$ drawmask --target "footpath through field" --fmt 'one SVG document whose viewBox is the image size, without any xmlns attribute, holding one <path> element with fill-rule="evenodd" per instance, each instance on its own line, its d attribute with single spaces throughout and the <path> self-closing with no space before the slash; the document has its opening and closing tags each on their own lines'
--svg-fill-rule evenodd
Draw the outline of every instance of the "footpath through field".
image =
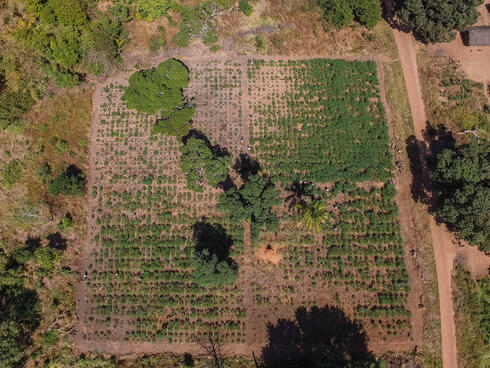
<svg viewBox="0 0 490 368">
<path fill-rule="evenodd" d="M 430 215 L 430 227 L 435 256 L 439 293 L 442 340 L 442 355 L 444 368 L 457 368 L 457 355 L 456 334 L 451 286 L 453 265 L 456 256 L 460 256 L 464 261 L 466 269 L 471 272 L 474 277 L 483 277 L 488 274 L 488 268 L 490 264 L 490 257 L 486 256 L 474 247 L 466 247 L 458 248 L 455 244 L 454 235 L 443 225 L 437 225 L 435 219 Z M 412 36 L 394 29 L 393 33 L 398 49 L 408 93 L 414 128 L 416 137 L 419 141 L 423 141 L 422 132 L 425 128 L 427 119 L 419 80 L 416 53 Z"/>
</svg>

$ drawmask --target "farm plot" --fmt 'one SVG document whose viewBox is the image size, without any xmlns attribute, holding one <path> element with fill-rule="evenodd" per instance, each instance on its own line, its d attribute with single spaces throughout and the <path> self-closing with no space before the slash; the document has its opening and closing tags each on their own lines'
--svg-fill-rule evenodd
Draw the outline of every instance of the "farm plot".
<svg viewBox="0 0 490 368">
<path fill-rule="evenodd" d="M 93 166 L 90 174 L 92 239 L 87 251 L 87 278 L 80 293 L 81 340 L 85 348 L 114 353 L 168 351 L 181 352 L 197 350 L 196 341 L 212 330 L 233 353 L 251 354 L 267 342 L 267 323 L 282 318 L 291 318 L 298 307 L 329 304 L 340 307 L 350 316 L 362 322 L 371 344 L 396 344 L 404 349 L 412 348 L 410 316 L 406 303 L 409 290 L 393 184 L 390 180 L 391 160 L 389 141 L 374 63 L 325 60 L 202 60 L 184 60 L 190 70 L 191 82 L 185 94 L 197 104 L 194 124 L 213 144 L 229 151 L 236 160 L 240 153 L 249 153 L 282 191 L 284 204 L 276 209 L 280 221 L 277 229 L 250 236 L 249 225 L 235 222 L 215 207 L 222 190 L 205 186 L 201 193 L 186 189 L 186 178 L 179 166 L 181 142 L 174 137 L 149 134 L 158 117 L 127 110 L 121 99 L 125 82 L 108 84 L 100 93 L 100 106 L 93 130 L 92 145 Z M 205 223 L 224 230 L 232 239 L 231 257 L 238 263 L 239 279 L 233 284 L 216 289 L 195 283 L 193 257 L 196 225 Z M 312 196 L 323 202 L 328 210 L 328 220 L 319 232 L 298 228 L 295 202 Z M 291 190 L 298 182 L 303 194 Z M 229 168 L 231 179 L 239 177 Z"/>
</svg>

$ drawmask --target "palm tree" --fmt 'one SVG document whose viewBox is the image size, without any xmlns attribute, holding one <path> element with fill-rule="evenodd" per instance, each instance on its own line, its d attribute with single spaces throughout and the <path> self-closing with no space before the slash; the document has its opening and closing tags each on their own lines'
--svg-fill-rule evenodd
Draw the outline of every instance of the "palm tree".
<svg viewBox="0 0 490 368">
<path fill-rule="evenodd" d="M 310 200 L 301 205 L 296 206 L 301 213 L 301 217 L 298 223 L 298 226 L 303 227 L 309 230 L 313 229 L 317 232 L 320 232 L 322 229 L 322 225 L 327 222 L 330 216 L 324 203 L 320 201 L 314 201 Z"/>
<path fill-rule="evenodd" d="M 289 208 L 291 209 L 299 206 L 297 205 L 303 206 L 305 203 L 304 197 L 313 198 L 313 194 L 312 187 L 311 183 L 304 181 L 299 181 L 295 180 L 287 189 L 291 194 L 288 195 L 284 201 L 289 202 Z"/>
</svg>

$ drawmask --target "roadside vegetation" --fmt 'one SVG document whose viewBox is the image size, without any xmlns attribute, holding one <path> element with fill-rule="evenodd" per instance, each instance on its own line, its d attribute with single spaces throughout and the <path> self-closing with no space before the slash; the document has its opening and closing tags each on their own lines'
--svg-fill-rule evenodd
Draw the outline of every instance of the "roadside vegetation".
<svg viewBox="0 0 490 368">
<path fill-rule="evenodd" d="M 453 294 L 455 310 L 455 318 L 457 339 L 458 359 L 458 366 L 464 368 L 477 367 L 482 368 L 487 367 L 490 361 L 490 279 L 474 280 L 470 273 L 466 272 L 459 264 L 456 264 L 453 279 Z"/>
</svg>

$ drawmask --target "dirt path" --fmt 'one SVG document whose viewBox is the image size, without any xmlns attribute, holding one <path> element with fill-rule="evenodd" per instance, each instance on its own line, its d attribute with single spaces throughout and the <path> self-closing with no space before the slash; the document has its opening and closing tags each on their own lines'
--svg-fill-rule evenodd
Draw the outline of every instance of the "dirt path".
<svg viewBox="0 0 490 368">
<path fill-rule="evenodd" d="M 431 232 L 435 258 L 439 289 L 440 310 L 442 341 L 442 355 L 444 368 L 457 368 L 456 338 L 453 307 L 451 289 L 451 277 L 455 252 L 455 248 L 449 237 L 450 233 L 440 226 L 437 226 L 431 215 L 430 222 Z M 414 128 L 417 139 L 422 140 L 422 131 L 425 127 L 426 123 L 426 118 L 425 109 L 418 77 L 418 72 L 416 56 L 416 51 L 412 41 L 412 36 L 393 29 L 394 36 L 398 48 L 405 80 L 407 88 L 412 115 Z"/>
<path fill-rule="evenodd" d="M 457 368 L 457 352 L 456 333 L 451 286 L 454 261 L 457 256 L 464 267 L 476 278 L 487 277 L 490 264 L 490 258 L 476 248 L 467 246 L 457 247 L 454 235 L 443 225 L 438 225 L 432 216 L 430 216 L 430 227 L 435 257 L 439 291 L 443 364 L 444 368 Z M 425 128 L 427 119 L 419 80 L 415 46 L 411 35 L 393 29 L 394 37 L 398 48 L 405 80 L 408 92 L 415 133 L 418 140 L 423 140 L 422 132 Z"/>
</svg>

